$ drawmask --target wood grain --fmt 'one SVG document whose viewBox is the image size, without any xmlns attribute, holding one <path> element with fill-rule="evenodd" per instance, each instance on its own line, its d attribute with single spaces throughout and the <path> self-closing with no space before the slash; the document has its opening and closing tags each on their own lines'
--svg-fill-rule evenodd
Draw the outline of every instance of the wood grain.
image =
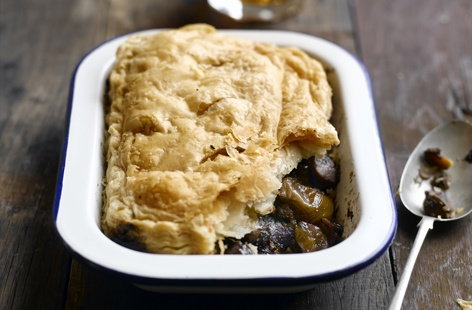
<svg viewBox="0 0 472 310">
<path fill-rule="evenodd" d="M 102 22 L 98 15 L 81 19 L 74 15 L 71 7 L 65 8 L 66 2 L 54 1 L 19 1 L 2 1 L 0 12 L 0 91 L 0 237 L 0 309 L 50 309 L 61 308 L 64 302 L 64 295 L 69 273 L 70 257 L 57 236 L 52 221 L 52 205 L 57 168 L 65 123 L 64 119 L 69 80 L 77 60 L 89 47 L 96 43 L 96 30 L 85 33 L 82 25 L 87 22 L 92 26 L 98 26 Z"/>
<path fill-rule="evenodd" d="M 393 189 L 398 187 L 401 172 L 410 152 L 425 133 L 441 123 L 454 119 L 472 119 L 472 42 L 469 37 L 472 32 L 472 1 L 401 1 L 355 1 L 359 25 L 359 42 L 367 67 L 371 73 L 377 107 Z M 405 299 L 404 309 L 432 309 L 455 309 L 455 298 L 472 299 L 472 267 L 471 250 L 472 218 L 468 217 L 453 223 L 436 223 L 434 229 L 429 233 L 418 258 Z M 398 201 L 399 228 L 393 247 L 397 274 L 401 273 L 414 239 L 419 218 L 412 215 Z"/>
<path fill-rule="evenodd" d="M 120 0 L 2 0 L 0 4 L 0 296 L 0 309 L 98 309 L 109 308 L 218 309 L 222 308 L 321 309 L 385 309 L 394 291 L 394 279 L 401 272 L 416 232 L 417 218 L 411 215 L 398 203 L 399 229 L 391 254 L 387 253 L 369 267 L 344 279 L 318 285 L 312 290 L 300 294 L 282 295 L 170 295 L 145 292 L 128 283 L 72 261 L 55 232 L 51 214 L 55 180 L 64 128 L 65 111 L 70 78 L 75 66 L 83 54 L 99 43 L 117 35 L 149 28 L 177 27 L 188 23 L 207 22 L 221 28 L 277 29 L 297 31 L 319 36 L 337 43 L 362 58 L 371 74 L 379 120 L 393 189 L 397 187 L 401 171 L 409 153 L 422 135 L 437 124 L 453 118 L 472 119 L 472 17 L 472 3 L 468 0 L 306 0 L 304 8 L 293 18 L 274 24 L 240 24 L 218 14 L 210 9 L 203 0 L 142 0 L 138 1 Z M 404 309 L 455 309 L 454 298 L 471 299 L 471 217 L 452 224 L 436 225 L 422 249 L 404 305 Z"/>
</svg>

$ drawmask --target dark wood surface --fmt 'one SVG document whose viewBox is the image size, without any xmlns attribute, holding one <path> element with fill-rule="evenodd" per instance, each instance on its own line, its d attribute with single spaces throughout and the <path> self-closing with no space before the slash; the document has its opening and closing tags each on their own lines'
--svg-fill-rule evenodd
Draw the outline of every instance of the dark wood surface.
<svg viewBox="0 0 472 310">
<path fill-rule="evenodd" d="M 178 309 L 261 309 L 383 309 L 387 307 L 415 236 L 418 218 L 409 214 L 398 201 L 399 228 L 393 245 L 383 256 L 364 270 L 340 280 L 319 284 L 312 290 L 300 294 L 278 295 L 176 295 L 156 294 L 143 291 L 124 281 L 99 272 L 72 259 L 56 234 L 51 214 L 56 174 L 64 129 L 69 80 L 75 66 L 83 54 L 102 41 L 123 33 L 149 28 L 176 27 L 195 22 L 206 22 L 221 28 L 265 28 L 294 30 L 326 38 L 353 52 L 364 62 L 371 76 L 379 123 L 384 144 L 392 191 L 396 191 L 403 166 L 410 152 L 422 136 L 436 125 L 455 118 L 472 120 L 472 0 L 306 0 L 304 9 L 293 18 L 274 24 L 238 24 L 209 10 L 204 1 L 114 0 L 0 0 L 0 309 L 120 309 L 143 308 Z M 404 303 L 404 309 L 459 309 L 455 302 L 456 298 L 472 300 L 471 221 L 470 217 L 453 223 L 437 224 L 427 238 L 419 256 Z"/>
</svg>

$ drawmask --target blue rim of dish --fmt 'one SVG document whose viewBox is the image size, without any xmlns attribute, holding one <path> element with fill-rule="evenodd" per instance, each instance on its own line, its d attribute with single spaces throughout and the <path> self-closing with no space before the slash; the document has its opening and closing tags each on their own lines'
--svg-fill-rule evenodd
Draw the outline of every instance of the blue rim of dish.
<svg viewBox="0 0 472 310">
<path fill-rule="evenodd" d="M 389 187 L 389 203 L 391 207 L 392 215 L 392 221 L 387 236 L 378 250 L 374 251 L 374 254 L 362 261 L 356 264 L 343 269 L 318 275 L 292 278 L 288 277 L 275 277 L 232 279 L 185 279 L 153 278 L 134 275 L 115 270 L 93 262 L 84 257 L 77 252 L 63 239 L 56 226 L 56 231 L 59 235 L 65 246 L 77 260 L 86 264 L 95 269 L 103 271 L 108 274 L 116 276 L 130 281 L 134 283 L 167 286 L 180 286 L 184 285 L 193 286 L 220 287 L 222 286 L 238 288 L 252 286 L 277 287 L 286 287 L 301 286 L 334 280 L 342 278 L 352 274 L 370 265 L 382 255 L 392 243 L 397 230 L 398 221 L 396 209 L 393 198 L 390 179 L 385 160 L 385 151 L 379 128 L 377 113 L 374 102 L 372 85 L 370 77 L 365 66 L 354 54 L 340 46 L 326 39 L 299 32 L 272 30 L 223 29 L 223 30 L 275 32 L 280 32 L 306 35 L 323 41 L 343 51 L 359 65 L 364 75 L 364 78 L 367 83 L 368 91 L 370 98 L 370 107 L 375 120 L 376 130 L 376 135 L 380 142 L 381 148 L 381 153 L 387 178 L 387 183 Z M 70 83 L 65 123 L 65 127 L 57 178 L 53 209 L 53 221 L 56 223 L 62 191 L 63 181 L 69 136 L 73 97 L 75 83 L 77 72 L 81 65 L 88 56 L 104 45 L 116 39 L 128 36 L 136 32 L 133 32 L 113 37 L 94 47 L 84 54 L 74 69 Z"/>
<path fill-rule="evenodd" d="M 331 281 L 343 278 L 352 274 L 368 266 L 378 259 L 387 249 L 391 244 L 395 235 L 393 232 L 388 239 L 386 244 L 378 251 L 369 258 L 355 265 L 336 271 L 313 276 L 298 277 L 294 278 L 286 277 L 270 277 L 235 279 L 184 279 L 156 278 L 146 277 L 123 273 L 95 263 L 85 258 L 75 251 L 61 238 L 68 249 L 76 260 L 97 270 L 105 273 L 111 276 L 115 277 L 137 284 L 168 287 L 188 286 L 236 288 L 255 287 L 301 287 L 307 285 Z"/>
<path fill-rule="evenodd" d="M 58 172 L 57 173 L 55 194 L 53 203 L 53 220 L 56 224 L 59 207 L 62 192 L 63 180 L 65 168 L 65 160 L 66 162 L 68 144 L 69 140 L 70 122 L 72 110 L 72 106 L 74 89 L 77 72 L 81 65 L 87 57 L 100 47 L 115 39 L 116 38 L 111 38 L 94 47 L 83 55 L 80 59 L 73 71 L 71 80 L 70 80 L 65 122 L 65 127 L 60 157 L 59 162 Z"/>
</svg>

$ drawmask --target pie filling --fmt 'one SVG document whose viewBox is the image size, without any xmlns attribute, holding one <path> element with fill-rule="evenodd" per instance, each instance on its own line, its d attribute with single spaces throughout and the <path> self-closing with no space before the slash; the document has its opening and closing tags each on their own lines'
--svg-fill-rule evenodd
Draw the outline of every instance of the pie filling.
<svg viewBox="0 0 472 310">
<path fill-rule="evenodd" d="M 228 238 L 224 239 L 224 247 L 221 251 L 227 254 L 279 254 L 312 252 L 324 249 L 338 243 L 342 240 L 343 226 L 333 221 L 334 209 L 335 188 L 338 182 L 338 168 L 331 156 L 327 155 L 320 158 L 311 157 L 307 160 L 302 160 L 298 166 L 287 176 L 283 180 L 281 189 L 275 201 L 275 209 L 274 213 L 259 218 L 259 228 L 246 235 L 241 239 Z"/>
</svg>

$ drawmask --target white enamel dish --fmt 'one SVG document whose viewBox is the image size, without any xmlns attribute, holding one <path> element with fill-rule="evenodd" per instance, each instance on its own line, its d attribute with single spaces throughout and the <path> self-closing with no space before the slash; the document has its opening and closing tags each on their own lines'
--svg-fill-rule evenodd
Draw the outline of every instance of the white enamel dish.
<svg viewBox="0 0 472 310">
<path fill-rule="evenodd" d="M 99 223 L 104 165 L 103 156 L 104 120 L 104 96 L 107 78 L 114 60 L 116 48 L 125 41 L 128 35 L 113 39 L 99 46 L 84 57 L 76 69 L 71 84 L 68 114 L 68 122 L 57 186 L 54 210 L 54 216 L 57 230 L 66 245 L 76 256 L 94 266 L 128 278 L 139 286 L 161 292 L 285 292 L 308 289 L 320 281 L 327 281 L 348 275 L 367 266 L 384 253 L 392 242 L 396 229 L 397 221 L 377 126 L 369 81 L 361 64 L 349 53 L 328 41 L 304 34 L 281 31 L 225 30 L 227 34 L 252 40 L 299 47 L 322 61 L 327 69 L 329 79 L 334 91 L 334 108 L 333 123 L 339 132 L 341 143 L 339 150 L 341 170 L 341 180 L 337 190 L 337 220 L 345 227 L 345 240 L 330 248 L 315 253 L 275 255 L 167 255 L 138 252 L 121 246 L 107 238 L 100 230 Z M 152 33 L 160 30 L 150 30 L 143 33 Z"/>
</svg>

